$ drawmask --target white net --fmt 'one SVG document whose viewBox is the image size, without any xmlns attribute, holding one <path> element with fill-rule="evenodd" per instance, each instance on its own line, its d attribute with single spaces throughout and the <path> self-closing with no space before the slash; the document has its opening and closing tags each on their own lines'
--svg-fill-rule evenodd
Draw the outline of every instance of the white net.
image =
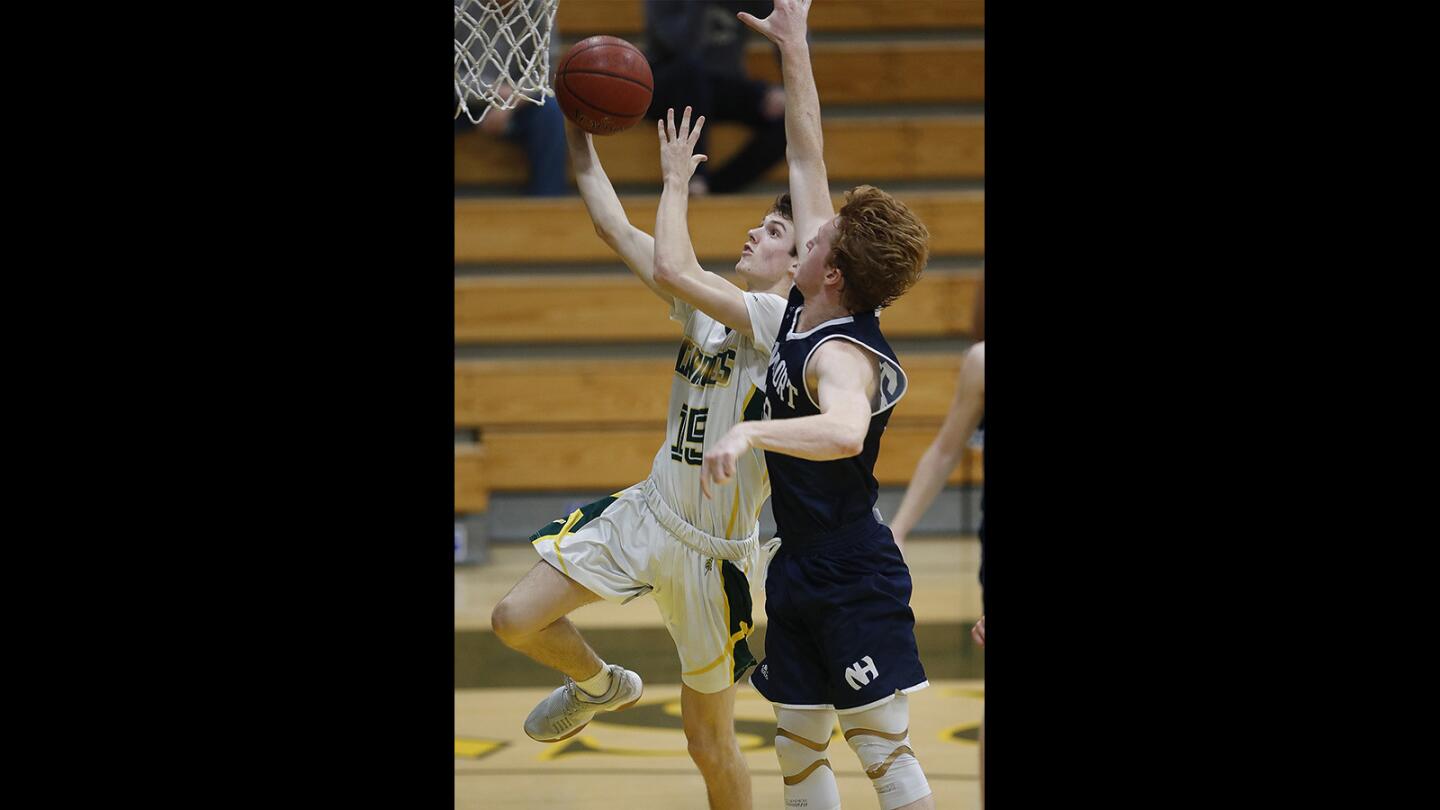
<svg viewBox="0 0 1440 810">
<path fill-rule="evenodd" d="M 491 108 L 512 109 L 522 100 L 542 106 L 547 95 L 554 95 L 549 83 L 550 41 L 558 0 L 455 0 L 455 72 L 456 118 L 463 112 L 477 125 Z"/>
</svg>

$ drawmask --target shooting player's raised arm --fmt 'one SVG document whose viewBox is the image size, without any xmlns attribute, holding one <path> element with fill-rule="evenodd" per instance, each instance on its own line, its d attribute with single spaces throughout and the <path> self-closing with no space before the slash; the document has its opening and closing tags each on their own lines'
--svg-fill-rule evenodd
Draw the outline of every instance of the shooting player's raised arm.
<svg viewBox="0 0 1440 810">
<path fill-rule="evenodd" d="M 671 294 L 657 285 L 654 276 L 654 238 L 630 223 L 594 148 L 592 137 L 567 119 L 565 126 L 568 149 L 579 191 L 594 225 L 596 233 L 653 292 L 668 303 L 672 301 Z"/>
<path fill-rule="evenodd" d="M 751 319 L 743 292 L 724 278 L 704 270 L 698 263 L 688 231 L 688 183 L 695 169 L 707 156 L 692 154 L 705 119 L 702 115 L 691 128 L 690 120 L 692 109 L 686 106 L 678 130 L 675 124 L 673 108 L 658 125 L 663 188 L 657 215 L 654 245 L 654 278 L 659 289 L 686 302 L 747 337 L 754 337 Z"/>
</svg>

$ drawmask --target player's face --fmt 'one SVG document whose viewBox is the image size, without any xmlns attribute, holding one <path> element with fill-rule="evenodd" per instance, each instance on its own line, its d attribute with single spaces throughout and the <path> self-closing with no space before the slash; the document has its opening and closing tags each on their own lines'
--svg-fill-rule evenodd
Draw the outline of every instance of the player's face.
<svg viewBox="0 0 1440 810">
<path fill-rule="evenodd" d="M 800 289 L 802 294 L 807 298 L 817 295 L 823 286 L 826 270 L 826 262 L 830 255 L 839 220 L 838 215 L 819 229 L 815 236 L 807 242 L 807 253 L 796 274 L 795 283 Z"/>
<path fill-rule="evenodd" d="M 794 249 L 795 241 L 793 224 L 777 214 L 771 213 L 765 216 L 761 224 L 747 233 L 747 239 L 735 268 L 738 273 L 759 284 L 769 286 L 794 271 L 796 258 L 791 255 Z"/>
</svg>

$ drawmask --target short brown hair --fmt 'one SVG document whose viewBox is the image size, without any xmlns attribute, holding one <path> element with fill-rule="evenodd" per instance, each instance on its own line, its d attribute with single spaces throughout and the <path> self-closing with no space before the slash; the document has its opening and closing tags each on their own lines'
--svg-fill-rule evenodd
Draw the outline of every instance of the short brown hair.
<svg viewBox="0 0 1440 810">
<path fill-rule="evenodd" d="M 790 194 L 787 192 L 779 195 L 770 209 L 767 213 L 775 213 L 791 223 L 791 230 L 794 231 L 794 221 Z M 797 244 L 793 245 L 789 253 L 793 257 L 798 256 L 798 233 L 797 236 Z"/>
<path fill-rule="evenodd" d="M 841 303 L 850 312 L 868 311 L 887 306 L 903 294 L 916 282 L 928 259 L 928 229 L 908 207 L 887 193 L 873 186 L 861 185 L 847 192 L 846 201 L 839 213 L 840 220 L 828 264 L 839 269 L 845 280 Z"/>
</svg>

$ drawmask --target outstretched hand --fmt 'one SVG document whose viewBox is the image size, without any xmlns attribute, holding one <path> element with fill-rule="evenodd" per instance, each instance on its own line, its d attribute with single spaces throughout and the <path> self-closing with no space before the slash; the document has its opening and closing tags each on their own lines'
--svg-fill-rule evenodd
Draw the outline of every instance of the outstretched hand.
<svg viewBox="0 0 1440 810">
<path fill-rule="evenodd" d="M 811 5 L 811 0 L 774 0 L 772 13 L 762 20 L 744 12 L 737 13 L 737 18 L 746 25 L 762 34 L 777 45 L 784 45 L 791 42 L 803 41 L 806 35 L 808 11 Z"/>
<path fill-rule="evenodd" d="M 674 109 L 669 107 L 666 119 L 657 122 L 661 157 L 662 177 L 663 181 L 678 180 L 682 185 L 687 183 L 699 164 L 709 159 L 705 154 L 695 155 L 693 151 L 705 121 L 703 114 L 697 119 L 692 130 L 690 124 L 692 108 L 687 106 L 684 111 L 681 123 L 677 131 L 674 120 Z"/>
</svg>

